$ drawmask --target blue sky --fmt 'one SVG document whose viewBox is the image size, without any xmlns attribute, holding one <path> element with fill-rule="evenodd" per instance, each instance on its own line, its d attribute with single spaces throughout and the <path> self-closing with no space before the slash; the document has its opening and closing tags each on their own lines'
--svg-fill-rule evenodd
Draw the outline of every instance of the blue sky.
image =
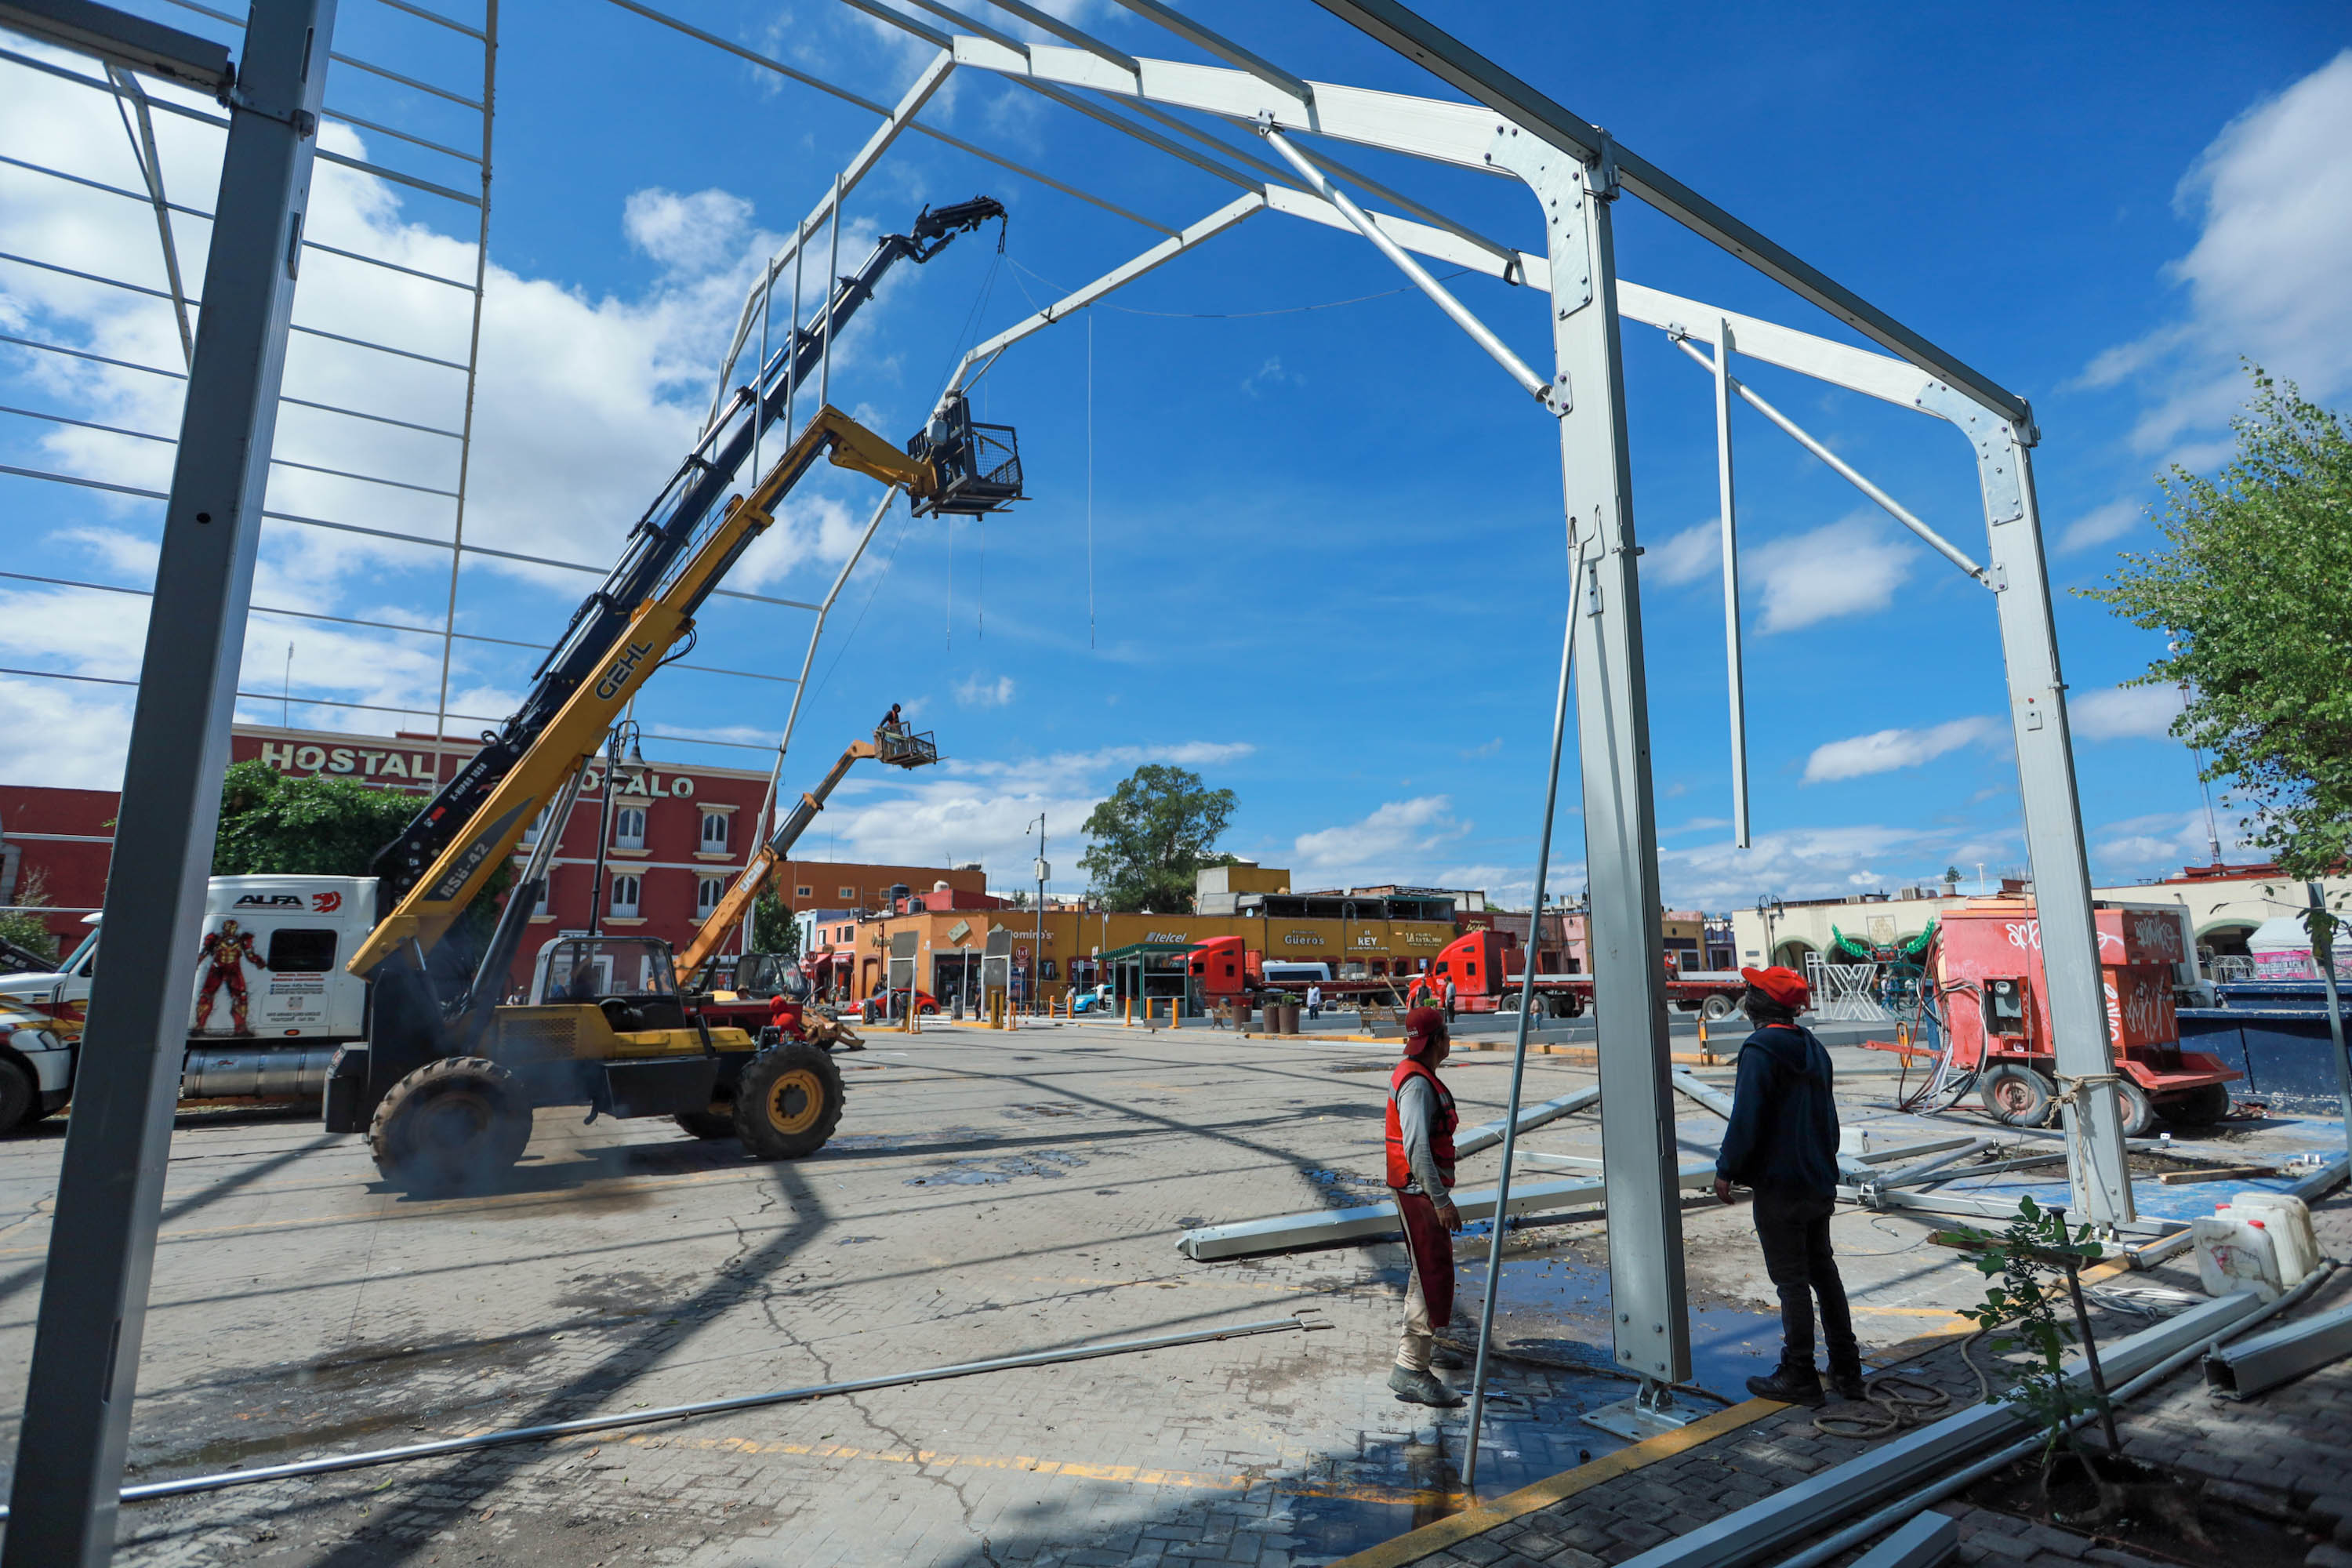
<svg viewBox="0 0 2352 1568">
<path fill-rule="evenodd" d="M 1085 810 L 1139 761 L 1177 760 L 1240 796 L 1227 848 L 1297 868 L 1301 885 L 1413 879 L 1523 895 L 1530 877 L 1562 603 L 1559 468 L 1549 423 L 1477 350 L 1357 238 L 1267 213 L 1013 352 L 974 397 L 1020 430 L 1033 500 L 987 523 L 887 520 L 820 647 L 786 783 L 799 789 L 893 700 L 936 731 L 952 762 L 924 776 L 856 779 L 810 846 L 845 858 L 980 859 L 1011 882 L 1026 871 L 1025 823 L 1045 811 L 1068 889 Z M 2154 642 L 2071 594 L 2148 542 L 2154 471 L 2215 461 L 2245 353 L 2338 403 L 2352 379 L 2352 18 L 2332 5 L 2016 8 L 1430 6 L 1433 18 L 2035 405 L 2044 440 L 2035 453 L 2095 873 L 2122 880 L 2203 858 L 2203 809 L 2160 693 L 2114 689 L 2146 667 Z M 1991 608 L 1977 590 L 1749 410 L 1738 418 L 1756 848 L 1730 849 L 1709 384 L 1659 332 L 1628 324 L 1627 374 L 1666 894 L 1709 907 L 1886 887 L 2023 860 Z M 873 116 L 607 4 L 512 0 L 502 9 L 492 222 L 467 539 L 525 554 L 602 563 L 693 437 L 749 280 L 876 122 Z M 909 135 L 849 202 L 844 266 L 926 204 L 990 193 L 1012 209 L 1006 249 L 968 236 L 926 268 L 902 268 L 841 347 L 834 400 L 901 438 L 920 419 L 962 347 L 1152 244 L 1155 233 L 932 141 Z M 1192 223 L 1238 191 L 1009 83 L 961 70 L 923 119 L 1167 226 Z M 455 446 L 438 436 L 289 409 L 272 509 L 446 540 Z M 427 725 L 441 678 L 438 637 L 261 616 L 248 638 L 246 687 L 424 713 L 294 706 L 296 721 L 370 732 Z M 1943 425 L 1758 365 L 1752 384 L 1962 547 L 1981 552 L 1982 522 L 1965 444 Z M 257 604 L 437 628 L 449 586 L 445 550 L 276 522 L 266 529 Z M 667 0 L 697 26 L 886 101 L 932 51 L 836 3 Z M 155 503 L 0 477 L 10 571 L 132 587 L 152 577 Z M 160 286 L 155 225 L 137 203 L 0 168 L 0 250 Z M 14 781 L 110 785 L 120 774 L 126 689 L 0 676 Z M 425 272 L 471 276 L 475 214 L 419 190 L 322 167 L 310 233 Z M 180 356 L 168 304 L 0 262 L 0 331 L 158 366 Z M 136 673 L 141 601 L 0 579 L 0 663 L 120 679 Z M 314 254 L 296 321 L 462 360 L 465 294 Z M 1616 212 L 1622 277 L 1834 337 L 1842 328 L 1632 199 Z M 1185 8 L 1305 76 L 1442 98 L 1443 86 L 1304 2 Z M 120 187 L 139 180 L 106 98 L 4 65 L 9 153 Z M 177 427 L 176 382 L 0 345 L 0 403 L 153 433 Z M 442 367 L 303 338 L 289 354 L 289 393 L 454 428 L 463 380 Z M 772 597 L 819 598 L 874 500 L 870 483 L 830 475 L 807 486 L 735 582 Z M 639 711 L 649 729 L 749 745 L 773 741 L 790 687 L 673 669 Z M 553 636 L 589 577 L 472 557 L 457 593 L 460 630 L 535 645 Z M 168 446 L 5 415 L 0 463 L 160 489 Z M 1342 159 L 1501 240 L 1533 247 L 1537 213 L 1523 188 L 1357 148 Z M 478 47 L 370 0 L 344 0 L 341 51 L 472 93 Z M 697 662 L 789 677 L 806 646 L 804 614 L 732 602 L 708 614 Z M 339 65 L 329 105 L 448 145 L 479 140 L 473 110 Z M 504 714 L 536 661 L 524 648 L 458 644 L 451 710 Z M 1539 299 L 1468 276 L 1452 285 L 1533 363 L 1549 363 Z M 219 136 L 164 115 L 156 128 L 173 198 L 208 208 Z M 467 190 L 471 171 L 439 154 L 331 121 L 322 145 Z M 1133 53 L 1201 58 L 1107 0 L 1057 5 Z M 758 752 L 672 741 L 649 753 L 752 766 Z M 1581 828 L 1570 810 L 1556 849 L 1578 887 Z M 194 276 L 209 226 L 184 216 L 174 231 Z M 228 36 L 185 7 L 147 0 L 158 19 Z M 404 479 L 410 490 L 318 474 L 321 467 Z"/>
</svg>

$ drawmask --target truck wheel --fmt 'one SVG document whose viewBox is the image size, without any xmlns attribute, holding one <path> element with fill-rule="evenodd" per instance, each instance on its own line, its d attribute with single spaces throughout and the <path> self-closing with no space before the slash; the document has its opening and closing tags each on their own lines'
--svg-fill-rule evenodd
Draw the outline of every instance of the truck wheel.
<svg viewBox="0 0 2352 1568">
<path fill-rule="evenodd" d="M 2199 1087 L 2179 1099 L 2168 1102 L 2160 1108 L 2165 1119 L 2184 1127 L 2209 1127 L 2227 1119 L 2233 1105 L 2229 1087 L 2226 1083 L 2209 1083 Z"/>
<path fill-rule="evenodd" d="M 1718 1021 L 1731 1016 L 1737 1009 L 1737 1003 L 1733 997 L 1717 993 L 1705 998 L 1700 1006 L 1701 1016 L 1710 1021 Z"/>
<path fill-rule="evenodd" d="M 1517 1013 L 1520 1009 L 1521 996 L 1519 988 L 1515 986 L 1508 989 L 1503 994 L 1498 1002 L 1498 1011 L 1506 1013 Z"/>
<path fill-rule="evenodd" d="M 386 1180 L 415 1194 L 435 1196 L 489 1183 L 510 1168 L 524 1150 L 531 1131 L 530 1105 L 507 1069 L 485 1058 L 464 1057 L 432 1061 L 404 1077 L 380 1101 L 368 1134 L 377 1167 Z"/>
<path fill-rule="evenodd" d="M 0 1135 L 15 1131 L 39 1119 L 39 1089 L 32 1075 L 16 1061 L 0 1058 Z"/>
<path fill-rule="evenodd" d="M 732 1109 L 726 1111 L 710 1110 L 677 1113 L 674 1120 L 682 1130 L 697 1139 L 709 1141 L 733 1137 L 738 1133 Z"/>
<path fill-rule="evenodd" d="M 2158 1118 L 2153 1105 L 2144 1088 L 2126 1076 L 2111 1087 L 2117 1101 L 2123 1136 L 2132 1138 L 2147 1135 Z"/>
<path fill-rule="evenodd" d="M 828 1141 L 843 1115 L 845 1091 L 839 1070 L 827 1052 L 807 1044 L 789 1043 L 761 1052 L 744 1067 L 736 1091 L 735 1127 L 746 1148 L 754 1157 L 766 1160 L 796 1159 L 815 1152 Z"/>
<path fill-rule="evenodd" d="M 2040 1127 L 2050 1119 L 2055 1090 L 2054 1086 L 2040 1073 L 2010 1063 L 1994 1068 L 1986 1077 L 1979 1094 L 1983 1108 L 1997 1120 L 2013 1126 Z"/>
</svg>

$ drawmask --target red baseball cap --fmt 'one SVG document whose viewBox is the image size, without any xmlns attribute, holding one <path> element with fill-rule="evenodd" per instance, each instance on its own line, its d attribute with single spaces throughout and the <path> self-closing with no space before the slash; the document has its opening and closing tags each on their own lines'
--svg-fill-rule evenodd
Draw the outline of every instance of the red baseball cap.
<svg viewBox="0 0 2352 1568">
<path fill-rule="evenodd" d="M 1409 1011 L 1404 1021 L 1406 1035 L 1405 1056 L 1417 1056 L 1447 1033 L 1445 1020 L 1442 1011 L 1434 1007 L 1422 1006 Z"/>
<path fill-rule="evenodd" d="M 1808 984 L 1801 974 L 1787 966 L 1776 966 L 1761 969 L 1743 967 L 1740 971 L 1743 980 L 1782 1005 L 1801 1010 L 1810 1005 L 1810 989 Z"/>
</svg>

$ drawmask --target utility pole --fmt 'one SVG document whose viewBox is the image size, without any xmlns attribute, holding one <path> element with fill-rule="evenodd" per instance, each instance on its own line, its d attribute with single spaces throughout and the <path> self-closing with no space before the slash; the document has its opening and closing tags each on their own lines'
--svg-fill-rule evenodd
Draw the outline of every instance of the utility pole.
<svg viewBox="0 0 2352 1568">
<path fill-rule="evenodd" d="M 1042 987 L 1039 982 L 1043 965 L 1043 903 L 1045 884 L 1050 874 L 1050 867 L 1045 858 L 1046 842 L 1045 814 L 1042 813 L 1032 826 L 1038 837 L 1038 851 L 1034 863 L 1036 889 L 1036 900 L 1030 974 L 1030 1004 L 1033 1014 Z"/>
</svg>

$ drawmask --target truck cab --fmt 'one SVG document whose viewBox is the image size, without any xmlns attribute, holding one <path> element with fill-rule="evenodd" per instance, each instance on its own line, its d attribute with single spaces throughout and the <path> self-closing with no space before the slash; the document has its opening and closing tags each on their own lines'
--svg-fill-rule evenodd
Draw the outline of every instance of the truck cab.
<svg viewBox="0 0 2352 1568">
<path fill-rule="evenodd" d="M 368 1019 L 366 983 L 343 972 L 340 962 L 373 925 L 375 880 L 365 877 L 251 876 L 214 878 L 208 886 L 199 955 L 189 978 L 191 1011 L 181 1088 L 182 1100 L 300 1100 L 320 1095 L 336 1046 L 364 1037 Z M 62 1107 L 69 1098 L 90 991 L 102 944 L 99 917 L 91 916 L 89 933 L 53 973 L 0 975 L 0 1133 Z M 33 1098 L 26 1100 L 8 1078 L 13 1072 L 33 1079 Z"/>
</svg>

